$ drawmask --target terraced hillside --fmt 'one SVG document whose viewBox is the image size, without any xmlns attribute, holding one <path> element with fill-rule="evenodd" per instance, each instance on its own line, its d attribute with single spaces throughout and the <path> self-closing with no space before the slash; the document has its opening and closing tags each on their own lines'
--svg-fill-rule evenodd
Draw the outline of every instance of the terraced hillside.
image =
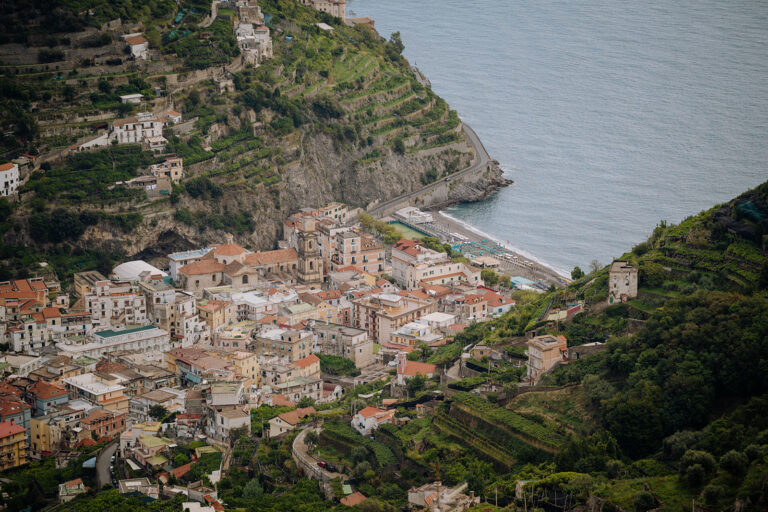
<svg viewBox="0 0 768 512">
<path fill-rule="evenodd" d="M 282 219 L 298 207 L 312 207 L 337 199 L 357 207 L 412 191 L 471 165 L 475 156 L 473 147 L 465 141 L 458 117 L 441 98 L 420 84 L 401 54 L 403 46 L 396 34 L 388 42 L 366 26 L 350 27 L 327 15 L 301 6 L 292 0 L 263 0 L 260 5 L 267 18 L 274 46 L 274 57 L 255 68 L 245 66 L 232 35 L 235 11 L 223 8 L 215 19 L 210 17 L 209 6 L 197 0 L 184 0 L 178 5 L 159 0 L 136 12 L 122 0 L 115 2 L 61 0 L 57 8 L 76 19 L 76 32 L 57 31 L 45 38 L 33 29 L 12 36 L 18 41 L 0 45 L 0 60 L 6 72 L 0 83 L 3 92 L 2 151 L 8 159 L 23 153 L 37 154 L 43 172 L 33 172 L 20 190 L 20 200 L 2 220 L 7 264 L 19 270 L 48 253 L 53 266 L 64 275 L 78 268 L 133 255 L 152 256 L 220 240 L 226 230 L 246 247 L 271 248 L 280 234 Z M 169 151 L 184 158 L 186 180 L 167 197 L 149 199 L 142 191 L 121 189 L 115 183 L 148 173 L 147 167 L 161 158 L 130 146 L 98 149 L 73 157 L 69 148 L 99 136 L 112 121 L 141 111 L 166 112 L 169 108 L 183 113 L 183 125 L 165 128 Z M 121 35 L 128 31 L 144 32 L 150 44 L 148 61 L 128 59 Z M 71 247 L 60 256 L 50 256 L 52 240 L 34 226 L 53 224 L 57 243 Z M 121 94 L 144 94 L 141 105 L 120 102 Z M 5 11 L 11 20 L 24 4 L 14 1 Z M 45 20 L 45 8 L 33 2 L 30 12 Z M 133 16 L 112 23 L 110 17 L 125 10 Z M 130 216 L 130 222 L 114 221 L 116 215 Z M 58 229 L 62 217 L 72 229 Z M 333 30 L 321 30 L 319 22 L 327 23 Z M 499 177 L 487 175 L 489 186 Z"/>
</svg>

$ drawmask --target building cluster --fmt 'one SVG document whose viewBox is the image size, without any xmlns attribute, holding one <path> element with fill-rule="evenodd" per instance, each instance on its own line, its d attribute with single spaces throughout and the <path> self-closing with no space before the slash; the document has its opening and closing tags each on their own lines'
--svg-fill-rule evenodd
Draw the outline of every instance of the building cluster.
<svg viewBox="0 0 768 512">
<path fill-rule="evenodd" d="M 158 114 L 150 112 L 140 112 L 133 116 L 115 120 L 104 132 L 97 136 L 70 148 L 74 152 L 109 146 L 113 144 L 141 144 L 143 150 L 161 153 L 165 151 L 168 141 L 163 135 L 163 128 L 170 123 L 180 123 L 183 119 L 181 114 L 173 110 L 168 110 Z M 173 172 L 175 168 L 168 161 L 166 169 L 165 164 L 153 169 L 153 175 L 164 175 L 172 180 L 175 173 L 179 179 L 182 175 Z M 177 159 L 174 154 L 167 157 L 172 160 Z"/>
<path fill-rule="evenodd" d="M 395 385 L 402 386 L 413 376 L 436 376 L 436 366 L 406 359 L 407 354 L 423 344 L 438 348 L 469 324 L 509 310 L 515 302 L 481 283 L 478 269 L 464 263 L 456 263 L 416 242 L 400 240 L 388 260 L 384 246 L 354 223 L 355 214 L 342 204 L 334 203 L 321 208 L 303 210 L 286 219 L 279 249 L 257 252 L 237 245 L 229 234 L 222 244 L 169 254 L 161 269 L 140 260 L 121 263 L 107 277 L 94 270 L 77 273 L 67 294 L 53 276 L 0 282 L 0 335 L 10 350 L 0 356 L 0 371 L 5 377 L 0 388 L 0 434 L 5 440 L 2 462 L 16 466 L 30 456 L 60 453 L 103 438 L 120 438 L 120 453 L 138 467 L 153 472 L 171 471 L 172 446 L 177 438 L 204 439 L 213 450 L 251 427 L 250 410 L 263 404 L 293 406 L 334 401 L 343 394 L 342 381 L 326 378 L 321 371 L 322 355 L 346 358 L 363 372 L 357 383 L 396 372 Z M 309 406 L 275 417 L 264 430 L 275 437 L 291 430 L 315 411 Z M 368 407 L 357 414 L 352 424 L 364 434 L 393 419 L 391 412 Z M 181 159 L 169 158 L 153 170 L 171 179 L 181 176 Z M 75 495 L 82 490 L 75 482 L 63 492 Z M 158 422 L 171 414 L 174 421 Z"/>
<path fill-rule="evenodd" d="M 238 46 L 246 63 L 255 66 L 266 60 L 272 59 L 273 54 L 272 41 L 270 35 L 270 30 L 264 23 L 264 17 L 256 0 L 232 0 L 237 14 L 237 20 L 234 26 L 234 31 Z"/>
</svg>

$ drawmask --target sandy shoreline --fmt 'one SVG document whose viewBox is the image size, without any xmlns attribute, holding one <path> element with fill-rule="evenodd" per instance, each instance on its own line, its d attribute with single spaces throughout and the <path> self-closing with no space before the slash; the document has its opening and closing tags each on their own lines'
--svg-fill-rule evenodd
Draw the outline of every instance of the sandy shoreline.
<svg viewBox="0 0 768 512">
<path fill-rule="evenodd" d="M 522 266 L 507 264 L 500 272 L 507 273 L 513 276 L 521 276 L 534 281 L 543 281 L 549 284 L 562 284 L 564 276 L 560 274 L 556 271 L 529 257 L 523 255 L 513 249 L 502 242 L 483 234 L 463 223 L 459 222 L 440 211 L 432 210 L 431 212 L 435 218 L 435 223 L 443 226 L 449 233 L 456 233 L 466 237 L 468 241 L 474 241 L 489 240 L 494 241 L 505 247 L 512 253 L 518 256 L 518 260 L 527 263 L 532 264 L 533 268 L 527 268 Z"/>
</svg>

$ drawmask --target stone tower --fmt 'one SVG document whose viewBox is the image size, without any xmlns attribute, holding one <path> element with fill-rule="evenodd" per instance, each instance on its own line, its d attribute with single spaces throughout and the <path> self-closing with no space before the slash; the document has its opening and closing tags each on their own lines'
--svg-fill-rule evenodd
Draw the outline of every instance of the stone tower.
<svg viewBox="0 0 768 512">
<path fill-rule="evenodd" d="M 323 279 L 323 268 L 322 258 L 315 229 L 315 221 L 311 218 L 305 218 L 300 221 L 297 241 L 298 251 L 298 279 L 301 284 L 320 284 Z"/>
</svg>

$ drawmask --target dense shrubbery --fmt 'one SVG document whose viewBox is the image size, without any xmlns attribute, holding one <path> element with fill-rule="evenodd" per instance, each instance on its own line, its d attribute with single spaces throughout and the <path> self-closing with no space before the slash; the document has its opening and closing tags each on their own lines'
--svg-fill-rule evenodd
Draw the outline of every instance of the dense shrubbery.
<svg viewBox="0 0 768 512">
<path fill-rule="evenodd" d="M 357 376 L 361 373 L 352 360 L 346 358 L 318 353 L 316 355 L 320 358 L 321 372 L 336 375 Z"/>
</svg>

